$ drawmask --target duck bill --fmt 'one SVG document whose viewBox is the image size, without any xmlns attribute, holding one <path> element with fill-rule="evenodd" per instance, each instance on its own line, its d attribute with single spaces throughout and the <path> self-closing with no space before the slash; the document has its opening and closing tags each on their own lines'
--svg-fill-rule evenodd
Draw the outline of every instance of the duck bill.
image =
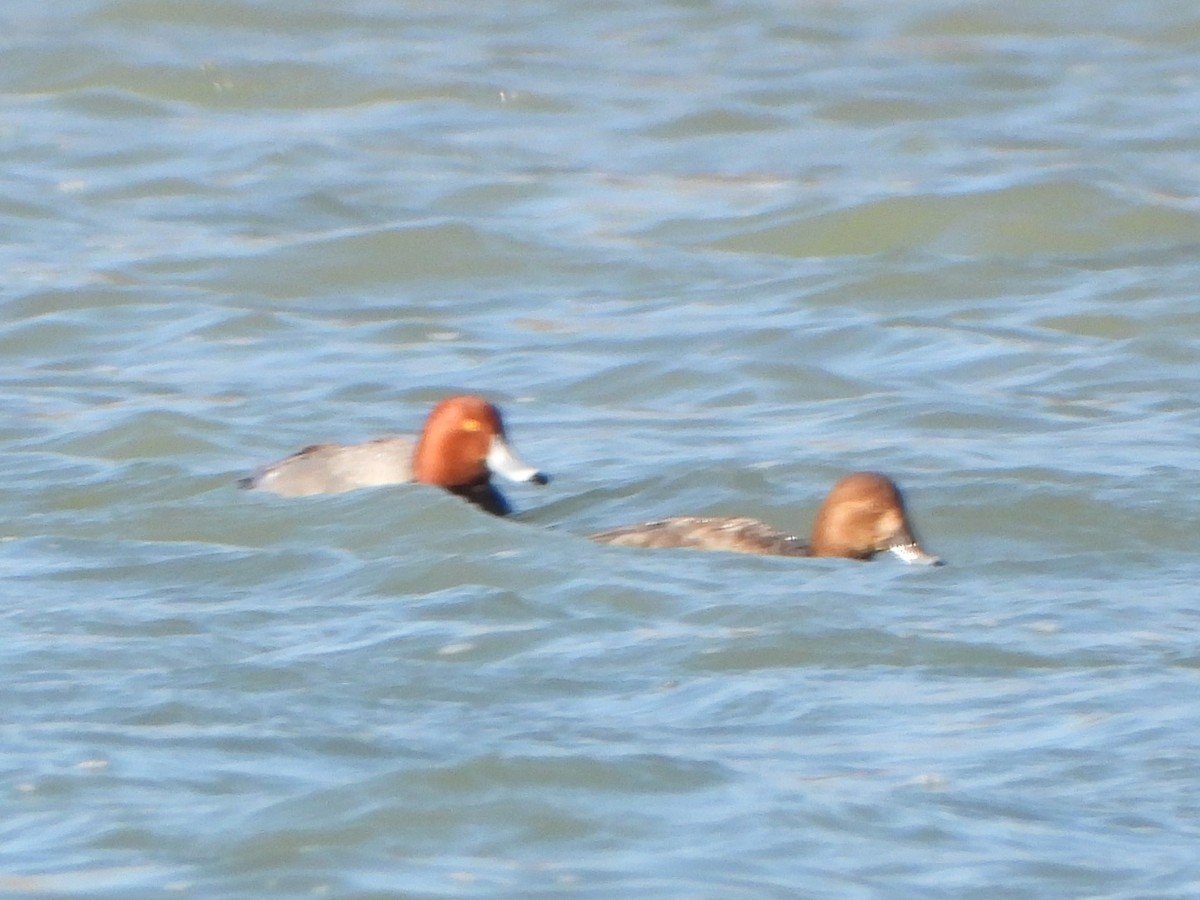
<svg viewBox="0 0 1200 900">
<path fill-rule="evenodd" d="M 927 552 L 916 540 L 909 538 L 908 540 L 890 545 L 887 550 L 907 564 L 916 565 L 941 566 L 945 563 L 938 557 Z"/>
<path fill-rule="evenodd" d="M 489 471 L 515 482 L 530 482 L 543 485 L 549 482 L 549 476 L 539 470 L 528 465 L 516 455 L 502 434 L 496 434 L 492 439 L 485 463 Z"/>
</svg>

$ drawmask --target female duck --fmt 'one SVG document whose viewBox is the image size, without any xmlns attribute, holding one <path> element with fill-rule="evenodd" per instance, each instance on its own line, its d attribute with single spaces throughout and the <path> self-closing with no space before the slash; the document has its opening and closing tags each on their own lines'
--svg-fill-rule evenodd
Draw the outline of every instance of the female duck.
<svg viewBox="0 0 1200 900">
<path fill-rule="evenodd" d="M 307 447 L 238 481 L 239 486 L 291 497 L 343 492 L 365 487 L 411 482 L 437 485 L 476 504 L 492 514 L 507 515 L 512 509 L 490 480 L 493 472 L 516 482 L 548 483 L 549 476 L 523 462 L 510 447 L 499 410 L 478 396 L 463 395 L 445 399 L 432 410 L 417 441 L 405 436 L 383 437 L 356 444 L 318 444 Z"/>
<path fill-rule="evenodd" d="M 838 557 L 866 560 L 881 552 L 891 552 L 907 563 L 941 565 L 942 561 L 922 548 L 908 520 L 902 495 L 892 479 L 873 472 L 858 472 L 845 477 L 834 486 L 818 511 L 809 542 L 781 532 L 758 520 L 743 517 L 723 518 L 677 517 L 605 531 L 590 536 L 598 542 L 634 547 L 657 548 L 688 548 L 768 555 L 810 557 Z"/>
</svg>

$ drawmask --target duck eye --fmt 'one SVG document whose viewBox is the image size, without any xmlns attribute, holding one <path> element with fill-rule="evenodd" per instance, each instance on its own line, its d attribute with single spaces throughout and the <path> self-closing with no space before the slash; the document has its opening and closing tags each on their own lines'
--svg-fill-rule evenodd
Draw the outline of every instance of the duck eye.
<svg viewBox="0 0 1200 900">
<path fill-rule="evenodd" d="M 478 420 L 474 419 L 465 419 L 462 424 L 462 430 L 470 432 L 473 432 L 481 430 L 482 426 Z"/>
</svg>

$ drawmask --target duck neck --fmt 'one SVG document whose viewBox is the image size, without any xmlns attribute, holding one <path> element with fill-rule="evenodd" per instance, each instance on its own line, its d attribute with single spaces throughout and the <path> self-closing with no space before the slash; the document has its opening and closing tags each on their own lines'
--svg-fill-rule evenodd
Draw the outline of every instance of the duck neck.
<svg viewBox="0 0 1200 900">
<path fill-rule="evenodd" d="M 498 516 L 506 516 L 512 512 L 512 508 L 506 499 L 487 478 L 471 484 L 455 486 L 445 488 L 450 492 L 465 499 L 489 513 Z"/>
</svg>

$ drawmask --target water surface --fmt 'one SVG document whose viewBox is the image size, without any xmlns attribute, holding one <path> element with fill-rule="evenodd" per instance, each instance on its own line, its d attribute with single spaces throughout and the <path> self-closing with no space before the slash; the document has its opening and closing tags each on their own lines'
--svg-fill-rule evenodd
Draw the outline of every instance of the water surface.
<svg viewBox="0 0 1200 900">
<path fill-rule="evenodd" d="M 0 892 L 18 896 L 381 897 L 1146 897 L 1196 894 L 1200 824 L 1195 449 L 1200 441 L 1200 202 L 1199 15 L 1190 4 L 899 2 L 422 3 L 141 0 L 10 1 L 0 33 L 0 212 L 4 627 L 0 671 L 7 697 L 0 739 Z M 515 446 L 556 481 L 506 490 L 521 515 L 495 520 L 434 489 L 409 486 L 293 501 L 235 491 L 236 476 L 308 443 L 414 430 L 440 396 L 480 391 L 504 407 Z M 801 533 L 833 480 L 853 469 L 884 470 L 903 484 L 921 537 L 947 568 L 630 551 L 586 542 L 588 531 L 671 514 L 747 514 Z"/>
</svg>

